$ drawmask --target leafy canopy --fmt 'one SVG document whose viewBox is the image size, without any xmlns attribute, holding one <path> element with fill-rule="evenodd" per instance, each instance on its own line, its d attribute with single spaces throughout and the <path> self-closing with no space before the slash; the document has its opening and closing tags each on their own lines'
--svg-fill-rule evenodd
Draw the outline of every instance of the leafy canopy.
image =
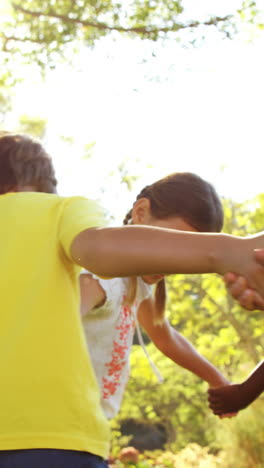
<svg viewBox="0 0 264 468">
<path fill-rule="evenodd" d="M 35 59 L 40 66 L 55 66 L 60 55 L 68 61 L 82 44 L 94 45 L 97 40 L 107 35 L 120 34 L 138 37 L 155 41 L 161 38 L 167 37 L 178 38 L 181 31 L 202 29 L 202 34 L 206 34 L 206 29 L 215 27 L 231 36 L 243 21 L 252 23 L 257 22 L 258 12 L 255 1 L 243 1 L 239 10 L 223 16 L 214 15 L 208 16 L 203 19 L 197 18 L 195 14 L 190 17 L 186 14 L 183 0 L 40 0 L 14 0 L 9 14 L 2 15 L 2 26 L 0 34 L 1 48 L 7 54 L 16 54 L 20 57 Z"/>
</svg>

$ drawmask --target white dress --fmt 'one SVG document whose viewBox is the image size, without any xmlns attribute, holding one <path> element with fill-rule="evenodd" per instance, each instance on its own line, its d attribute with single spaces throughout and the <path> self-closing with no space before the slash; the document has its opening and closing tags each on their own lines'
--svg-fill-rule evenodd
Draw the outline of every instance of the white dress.
<svg viewBox="0 0 264 468">
<path fill-rule="evenodd" d="M 101 401 L 102 407 L 108 419 L 113 418 L 119 410 L 125 388 L 129 375 L 129 357 L 131 350 L 136 323 L 137 310 L 141 302 L 151 295 L 151 287 L 145 283 L 139 276 L 137 279 L 137 292 L 135 300 L 132 306 L 126 305 L 126 298 L 129 282 L 129 278 L 115 278 L 106 280 L 95 277 L 99 282 L 106 294 L 106 300 L 103 306 L 94 309 L 82 317 L 86 340 L 93 365 L 101 393 Z"/>
</svg>

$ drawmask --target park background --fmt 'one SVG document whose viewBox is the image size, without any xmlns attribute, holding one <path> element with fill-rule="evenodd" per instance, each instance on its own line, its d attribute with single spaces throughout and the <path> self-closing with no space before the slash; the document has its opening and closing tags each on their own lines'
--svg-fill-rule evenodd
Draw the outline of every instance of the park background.
<svg viewBox="0 0 264 468">
<path fill-rule="evenodd" d="M 263 158 L 264 9 L 262 1 L 215 0 L 32 0 L 0 0 L 0 128 L 29 133 L 41 139 L 54 159 L 61 195 L 79 194 L 99 199 L 106 208 L 111 224 L 119 225 L 142 187 L 171 172 L 180 171 L 195 172 L 213 183 L 223 200 L 225 211 L 225 231 L 244 236 L 264 229 Z M 157 467 L 238 468 L 264 467 L 264 407 L 262 397 L 232 420 L 219 420 L 209 411 L 207 403 L 207 385 L 160 354 L 144 336 L 149 353 L 165 379 L 162 385 L 158 383 L 140 346 L 135 343 L 131 359 L 131 376 L 120 414 L 113 423 L 112 464 L 119 467 L 128 464 L 141 468 Z M 246 312 L 228 296 L 221 280 L 215 275 L 177 275 L 169 278 L 167 314 L 172 324 L 233 381 L 241 381 L 263 357 L 263 311 Z M 130 451 L 125 448 L 131 445 L 137 447 L 141 453 Z"/>
</svg>

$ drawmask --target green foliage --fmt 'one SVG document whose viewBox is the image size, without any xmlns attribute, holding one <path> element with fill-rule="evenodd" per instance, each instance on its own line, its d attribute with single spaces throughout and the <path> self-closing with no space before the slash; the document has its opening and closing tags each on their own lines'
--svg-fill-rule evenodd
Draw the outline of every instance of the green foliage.
<svg viewBox="0 0 264 468">
<path fill-rule="evenodd" d="M 121 411 L 115 421 L 119 423 L 127 419 L 132 418 L 138 421 L 147 422 L 152 424 L 159 423 L 164 427 L 168 436 L 168 447 L 176 449 L 183 448 L 186 444 L 186 440 L 190 440 L 205 445 L 211 440 L 212 436 L 206 427 L 206 421 L 208 421 L 208 413 L 206 399 L 205 384 L 195 376 L 183 369 L 177 366 L 172 362 L 164 357 L 151 343 L 148 348 L 151 357 L 155 362 L 164 380 L 163 384 L 159 384 L 140 346 L 135 346 L 131 358 L 131 373 Z M 121 444 L 117 438 L 115 441 L 115 445 Z"/>
<path fill-rule="evenodd" d="M 134 183 L 139 179 L 139 175 L 134 175 L 136 174 L 131 173 L 131 170 L 129 166 L 129 159 L 127 158 L 120 163 L 117 169 L 120 177 L 120 180 L 121 184 L 125 184 L 129 192 L 130 191 L 134 188 L 133 187 Z"/>
<path fill-rule="evenodd" d="M 0 124 L 4 129 L 7 118 L 12 112 L 12 107 L 13 103 L 12 100 L 15 93 L 15 86 L 19 81 L 14 75 L 9 68 L 4 65 L 3 67 L 6 71 L 0 77 Z M 37 116 L 21 115 L 17 124 L 17 129 L 12 130 L 30 134 L 39 138 L 43 138 L 45 134 L 47 122 L 46 119 Z M 4 60 L 0 60 L 0 64 L 5 64 Z"/>
<path fill-rule="evenodd" d="M 253 332 L 259 328 L 262 319 L 258 311 L 250 313 L 239 306 L 232 298 L 228 296 L 221 278 L 213 275 L 193 276 L 178 275 L 169 279 L 169 295 L 168 314 L 173 325 L 192 342 L 196 344 L 200 352 L 206 356 L 223 370 L 232 375 L 239 362 L 251 360 L 253 364 L 258 362 L 261 356 L 260 351 L 263 345 L 263 339 L 258 332 Z"/>
<path fill-rule="evenodd" d="M 247 20 L 258 24 L 258 12 L 255 2 L 243 2 L 238 12 L 221 17 L 216 15 L 202 20 L 191 17 L 189 19 L 184 16 L 184 2 L 180 0 L 175 1 L 163 0 L 135 0 L 131 1 L 101 0 L 43 0 L 14 0 L 11 11 L 4 16 L 0 37 L 2 44 L 2 50 L 7 54 L 17 54 L 17 59 L 33 57 L 35 63 L 45 67 L 48 65 L 54 67 L 60 58 L 70 61 L 76 52 L 83 43 L 91 47 L 99 39 L 114 32 L 155 41 L 168 35 L 179 38 L 179 33 L 186 30 L 191 31 L 201 28 L 203 35 L 205 28 L 216 27 L 230 36 L 238 26 L 237 22 Z"/>
<path fill-rule="evenodd" d="M 160 455 L 157 459 L 157 463 L 166 467 L 171 468 L 183 467 L 184 468 L 224 468 L 223 459 L 223 454 L 221 453 L 216 455 L 209 453 L 209 449 L 206 447 L 202 447 L 197 444 L 193 443 L 188 445 L 179 452 L 175 454 L 170 452 L 166 452 Z"/>
<path fill-rule="evenodd" d="M 84 149 L 83 159 L 87 160 L 92 158 L 93 154 L 94 148 L 96 144 L 95 142 L 93 142 L 85 144 Z"/>
<path fill-rule="evenodd" d="M 172 451 L 167 451 L 163 452 L 159 451 L 151 452 L 145 452 L 136 457 L 133 457 L 133 452 L 131 449 L 131 461 L 122 462 L 122 450 L 120 457 L 117 455 L 111 459 L 110 468 L 124 468 L 128 467 L 133 468 L 221 468 L 228 468 L 229 465 L 225 464 L 224 458 L 225 454 L 221 452 L 217 454 L 213 454 L 209 452 L 208 448 L 199 446 L 198 444 L 192 443 L 176 453 Z"/>
<path fill-rule="evenodd" d="M 0 90 L 0 121 L 3 121 L 7 112 L 10 110 L 11 103 L 10 102 L 10 97 L 6 95 L 1 91 L 1 87 Z"/>
<path fill-rule="evenodd" d="M 2 72 L 2 73 L 0 77 L 0 122 L 4 122 L 6 116 L 11 109 L 12 107 L 12 93 L 14 85 L 16 81 L 8 69 L 5 65 L 5 61 L 1 60 L 0 59 L 0 64 Z M 5 69 L 5 71 L 3 74 L 3 69 Z"/>
<path fill-rule="evenodd" d="M 33 117 L 26 115 L 22 115 L 19 119 L 19 131 L 39 138 L 43 138 L 45 134 L 47 122 L 46 119 L 41 118 L 36 116 L 37 117 Z"/>
<path fill-rule="evenodd" d="M 238 10 L 238 14 L 241 21 L 250 32 L 252 38 L 256 37 L 259 34 L 263 31 L 264 27 L 263 4 L 261 10 L 258 6 L 259 2 L 252 0 L 244 0 L 242 4 L 242 8 Z"/>
<path fill-rule="evenodd" d="M 264 399 L 261 397 L 247 409 L 240 412 L 238 416 L 230 420 L 223 420 L 219 427 L 218 436 L 220 444 L 224 445 L 225 449 L 225 455 L 224 459 L 228 468 L 247 468 L 251 467 L 258 468 L 263 468 L 264 452 L 263 442 L 264 432 Z"/>
</svg>

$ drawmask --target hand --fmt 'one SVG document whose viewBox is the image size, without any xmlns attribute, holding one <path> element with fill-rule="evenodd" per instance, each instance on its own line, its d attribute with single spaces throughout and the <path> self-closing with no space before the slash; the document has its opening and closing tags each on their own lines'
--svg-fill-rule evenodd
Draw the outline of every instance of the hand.
<svg viewBox="0 0 264 468">
<path fill-rule="evenodd" d="M 220 420 L 221 419 L 230 418 L 237 416 L 238 413 L 236 412 L 234 413 L 227 413 L 219 415 Z"/>
<path fill-rule="evenodd" d="M 219 378 L 218 377 L 217 382 L 209 383 L 209 389 L 215 389 L 225 387 L 231 385 L 230 381 L 228 381 L 225 377 L 221 376 L 221 378 Z M 227 413 L 219 415 L 219 418 L 222 419 L 227 418 L 231 418 L 237 415 L 236 411 L 235 413 Z"/>
<path fill-rule="evenodd" d="M 209 398 L 208 396 L 209 403 L 209 407 L 212 409 L 213 413 L 219 416 L 228 416 L 231 414 L 236 413 L 240 410 L 246 407 L 248 404 L 247 394 L 242 391 L 243 384 L 233 384 L 231 385 L 217 388 L 217 389 L 208 389 Z"/>
<path fill-rule="evenodd" d="M 228 290 L 232 297 L 237 300 L 242 307 L 248 310 L 264 310 L 264 300 L 258 292 L 253 289 L 249 288 L 247 281 L 244 277 L 236 275 L 235 273 L 226 273 L 224 276 L 224 280 L 226 284 Z M 260 260 L 264 259 L 264 250 L 255 252 L 256 256 L 260 256 Z"/>
<path fill-rule="evenodd" d="M 220 246 L 219 250 L 216 249 L 215 259 L 216 266 L 215 271 L 223 275 L 229 272 L 233 272 L 242 277 L 244 277 L 247 282 L 247 288 L 257 291 L 264 302 L 264 232 L 256 235 L 242 238 L 227 235 L 219 244 Z M 247 297 L 248 292 L 244 298 L 247 307 L 248 298 Z M 253 302 L 252 307 L 257 308 Z"/>
<path fill-rule="evenodd" d="M 262 266 L 264 266 L 264 249 L 255 249 L 255 258 L 258 263 Z"/>
</svg>

